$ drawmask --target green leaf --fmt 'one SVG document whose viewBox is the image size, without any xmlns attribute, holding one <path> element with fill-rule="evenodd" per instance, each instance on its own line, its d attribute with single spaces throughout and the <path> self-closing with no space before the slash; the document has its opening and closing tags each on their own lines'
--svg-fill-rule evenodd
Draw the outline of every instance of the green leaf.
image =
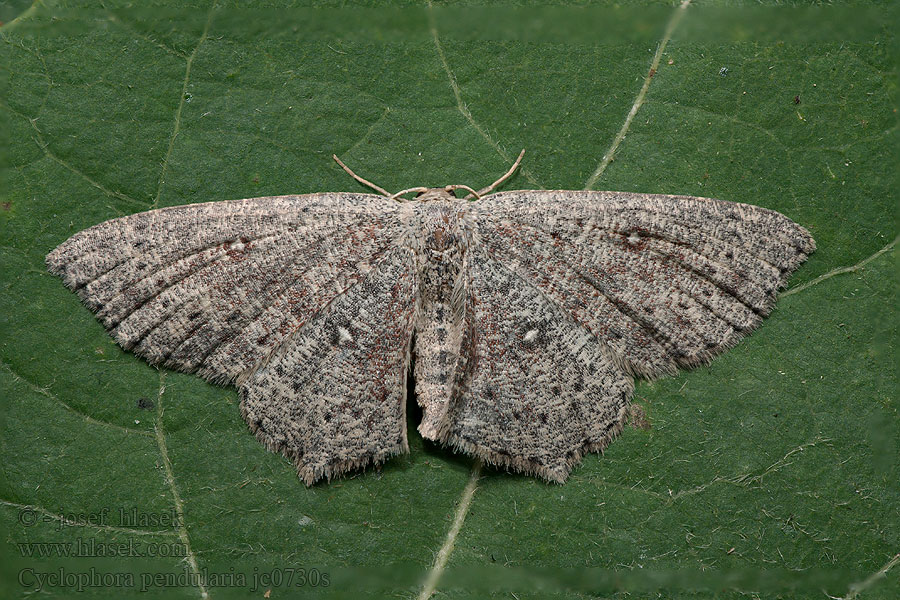
<svg viewBox="0 0 900 600">
<path fill-rule="evenodd" d="M 132 596 L 200 598 L 293 597 L 416 597 L 430 572 L 439 593 L 449 597 L 582 598 L 613 595 L 641 597 L 890 598 L 900 595 L 900 422 L 897 405 L 897 61 L 894 8 L 859 2 L 852 7 L 728 9 L 637 1 L 606 8 L 555 6 L 257 9 L 158 2 L 146 9 L 41 0 L 2 7 L 0 36 L 0 442 L 2 446 L 0 596 L 68 597 L 80 585 L 94 597 Z M 635 398 L 649 426 L 628 428 L 603 456 L 589 456 L 563 487 L 473 464 L 471 459 L 423 441 L 414 431 L 419 414 L 409 406 L 410 454 L 335 482 L 305 488 L 288 461 L 260 446 L 240 418 L 235 389 L 214 387 L 193 376 L 157 370 L 115 346 L 100 324 L 43 264 L 43 255 L 72 234 L 103 220 L 160 206 L 267 195 L 361 189 L 330 160 L 332 153 L 386 189 L 453 183 L 482 187 L 504 172 L 521 147 L 528 150 L 523 168 L 505 188 L 579 189 L 596 174 L 593 188 L 701 195 L 767 206 L 808 227 L 819 246 L 760 330 L 708 367 L 637 387 Z"/>
</svg>

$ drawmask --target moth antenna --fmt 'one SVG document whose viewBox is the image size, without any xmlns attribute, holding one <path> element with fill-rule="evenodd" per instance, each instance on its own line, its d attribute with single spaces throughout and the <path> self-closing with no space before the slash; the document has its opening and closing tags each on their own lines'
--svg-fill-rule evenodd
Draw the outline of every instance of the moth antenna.
<svg viewBox="0 0 900 600">
<path fill-rule="evenodd" d="M 359 182 L 377 191 L 388 198 L 396 199 L 394 197 L 381 187 L 357 175 L 348 167 L 333 153 L 333 159 L 352 177 Z"/>
<path fill-rule="evenodd" d="M 409 188 L 401 191 L 389 196 L 390 199 L 399 200 L 403 200 L 399 198 L 399 197 L 407 193 L 414 192 L 424 192 L 429 189 L 425 187 L 415 187 L 413 188 Z"/>
<path fill-rule="evenodd" d="M 477 199 L 478 198 L 492 191 L 510 177 L 518 167 L 525 153 L 525 149 L 523 148 L 515 162 L 509 170 L 509 171 L 496 181 L 489 186 L 476 193 L 472 192 Z M 471 194 L 465 198 L 466 200 L 471 199 L 472 195 Z"/>
</svg>

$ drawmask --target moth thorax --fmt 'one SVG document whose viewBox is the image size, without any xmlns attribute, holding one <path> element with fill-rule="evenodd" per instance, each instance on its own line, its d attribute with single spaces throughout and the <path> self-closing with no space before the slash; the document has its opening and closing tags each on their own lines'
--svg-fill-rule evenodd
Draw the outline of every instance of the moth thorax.
<svg viewBox="0 0 900 600">
<path fill-rule="evenodd" d="M 435 256 L 445 253 L 457 253 L 462 251 L 465 237 L 462 230 L 458 210 L 450 202 L 436 202 L 423 208 L 422 232 L 423 236 L 423 241 L 429 255 Z"/>
</svg>

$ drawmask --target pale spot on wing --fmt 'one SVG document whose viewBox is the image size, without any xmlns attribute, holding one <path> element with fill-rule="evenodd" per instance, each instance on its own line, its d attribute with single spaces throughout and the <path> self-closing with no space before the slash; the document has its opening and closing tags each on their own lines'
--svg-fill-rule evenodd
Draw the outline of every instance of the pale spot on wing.
<svg viewBox="0 0 900 600">
<path fill-rule="evenodd" d="M 538 334 L 538 330 L 536 329 L 532 329 L 525 334 L 524 339 L 523 337 L 525 343 L 530 343 L 536 338 Z"/>
<path fill-rule="evenodd" d="M 339 341 L 342 342 L 348 342 L 353 341 L 353 337 L 346 328 L 342 327 L 338 327 Z"/>
</svg>

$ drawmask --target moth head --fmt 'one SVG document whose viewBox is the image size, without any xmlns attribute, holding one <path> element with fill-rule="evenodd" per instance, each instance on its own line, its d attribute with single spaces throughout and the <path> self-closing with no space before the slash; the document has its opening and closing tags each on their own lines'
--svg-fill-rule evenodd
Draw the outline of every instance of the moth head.
<svg viewBox="0 0 900 600">
<path fill-rule="evenodd" d="M 480 198 L 480 195 L 468 186 L 456 184 L 437 188 L 417 187 L 409 188 L 388 196 L 393 199 L 400 199 L 407 194 L 416 193 L 415 200 L 420 202 L 437 201 L 455 201 L 460 199 L 453 193 L 457 189 L 462 189 L 467 191 L 476 198 Z"/>
<path fill-rule="evenodd" d="M 462 185 L 448 185 L 441 188 L 417 188 L 421 191 L 416 195 L 415 200 L 420 202 L 439 201 L 454 201 L 459 199 L 454 192 L 457 188 L 467 190 L 471 193 L 475 193 L 470 187 Z"/>
<path fill-rule="evenodd" d="M 421 202 L 438 201 L 444 201 L 456 199 L 455 193 L 454 195 L 451 190 L 445 188 L 426 188 L 417 193 L 415 197 L 416 200 Z"/>
</svg>

